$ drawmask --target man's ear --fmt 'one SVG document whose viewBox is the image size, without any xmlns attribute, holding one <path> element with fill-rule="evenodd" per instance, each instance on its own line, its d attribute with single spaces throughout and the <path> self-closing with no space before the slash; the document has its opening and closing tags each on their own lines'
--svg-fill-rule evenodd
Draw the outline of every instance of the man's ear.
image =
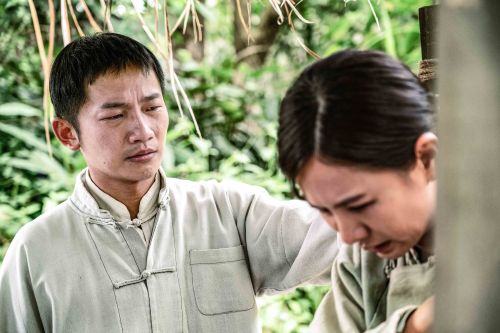
<svg viewBox="0 0 500 333">
<path fill-rule="evenodd" d="M 431 132 L 427 132 L 420 135 L 417 140 L 415 144 L 415 153 L 417 164 L 421 164 L 426 172 L 426 176 L 428 181 L 432 181 L 436 179 L 436 160 L 438 149 L 438 140 L 435 134 Z"/>
<path fill-rule="evenodd" d="M 58 117 L 55 117 L 52 123 L 53 130 L 56 136 L 61 143 L 65 146 L 75 151 L 80 149 L 80 144 L 78 136 L 76 131 L 72 125 L 66 120 Z"/>
</svg>

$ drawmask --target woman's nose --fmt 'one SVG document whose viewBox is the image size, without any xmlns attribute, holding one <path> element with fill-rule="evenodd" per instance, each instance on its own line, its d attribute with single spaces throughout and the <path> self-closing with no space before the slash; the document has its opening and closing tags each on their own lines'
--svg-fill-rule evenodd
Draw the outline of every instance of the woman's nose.
<svg viewBox="0 0 500 333">
<path fill-rule="evenodd" d="M 350 222 L 352 221 L 347 222 L 339 221 L 339 227 L 338 232 L 339 232 L 343 242 L 349 244 L 353 244 L 361 241 L 365 239 L 369 236 L 369 231 L 367 227 L 363 224 L 359 222 Z"/>
</svg>

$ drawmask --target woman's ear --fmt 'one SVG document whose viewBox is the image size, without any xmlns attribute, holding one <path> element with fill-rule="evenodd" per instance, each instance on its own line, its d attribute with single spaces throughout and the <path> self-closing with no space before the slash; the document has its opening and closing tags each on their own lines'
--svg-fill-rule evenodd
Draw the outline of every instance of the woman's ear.
<svg viewBox="0 0 500 333">
<path fill-rule="evenodd" d="M 427 180 L 430 182 L 436 179 L 436 160 L 438 149 L 438 141 L 437 137 L 434 133 L 430 132 L 425 132 L 419 136 L 415 144 L 415 155 L 417 164 L 421 163 L 426 173 Z"/>
<path fill-rule="evenodd" d="M 80 149 L 80 144 L 78 136 L 74 128 L 67 120 L 57 117 L 55 117 L 52 123 L 53 130 L 55 134 L 58 139 L 62 144 L 70 149 L 75 151 Z"/>
</svg>

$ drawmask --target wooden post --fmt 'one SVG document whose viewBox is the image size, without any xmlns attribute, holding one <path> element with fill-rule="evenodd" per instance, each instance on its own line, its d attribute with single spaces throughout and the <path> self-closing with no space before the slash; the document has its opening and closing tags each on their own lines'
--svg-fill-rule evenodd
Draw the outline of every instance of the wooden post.
<svg viewBox="0 0 500 333">
<path fill-rule="evenodd" d="M 420 37 L 421 41 L 422 59 L 425 60 L 429 59 L 433 59 L 437 57 L 437 23 L 438 5 L 432 5 L 419 8 Z"/>
<path fill-rule="evenodd" d="M 500 28 L 500 0 L 445 0 L 440 3 L 439 76 L 440 106 L 438 117 L 438 132 L 440 139 L 440 149 L 438 163 L 438 210 L 436 248 L 438 261 L 435 326 L 434 331 L 439 333 L 500 332 L 500 60 L 500 41 L 498 35 Z"/>
<path fill-rule="evenodd" d="M 438 28 L 437 20 L 439 5 L 432 5 L 430 6 L 426 6 L 419 9 L 420 37 L 421 43 L 422 61 L 420 64 L 419 77 L 423 84 L 427 89 L 437 95 L 437 81 L 435 77 L 437 62 L 437 40 Z"/>
</svg>

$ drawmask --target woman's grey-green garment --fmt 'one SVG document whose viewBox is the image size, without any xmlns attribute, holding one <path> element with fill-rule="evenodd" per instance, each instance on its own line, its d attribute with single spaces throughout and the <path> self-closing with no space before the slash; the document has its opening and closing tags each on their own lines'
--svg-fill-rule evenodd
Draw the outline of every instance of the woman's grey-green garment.
<svg viewBox="0 0 500 333">
<path fill-rule="evenodd" d="M 385 260 L 378 257 L 373 253 L 362 250 L 358 245 L 351 246 L 343 244 L 332 268 L 332 289 L 324 298 L 309 329 L 310 333 L 356 333 L 360 332 L 379 333 L 389 333 L 402 332 L 408 317 L 417 307 L 433 294 L 433 283 L 435 272 L 434 257 L 430 257 L 427 262 L 421 264 L 416 257 L 413 250 L 402 257 L 395 260 Z"/>
<path fill-rule="evenodd" d="M 108 211 L 101 210 L 82 183 L 83 173 L 78 177 L 74 192 L 68 200 L 23 227 L 10 245 L 0 271 L 0 332 L 72 332 L 110 333 L 121 332 L 143 333 L 148 332 L 235 333 L 260 332 L 255 295 L 285 291 L 307 281 L 328 283 L 328 273 L 337 250 L 335 235 L 306 203 L 297 201 L 284 202 L 273 199 L 260 188 L 237 183 L 193 182 L 163 177 L 154 227 L 148 246 L 136 230 L 115 221 Z"/>
</svg>

